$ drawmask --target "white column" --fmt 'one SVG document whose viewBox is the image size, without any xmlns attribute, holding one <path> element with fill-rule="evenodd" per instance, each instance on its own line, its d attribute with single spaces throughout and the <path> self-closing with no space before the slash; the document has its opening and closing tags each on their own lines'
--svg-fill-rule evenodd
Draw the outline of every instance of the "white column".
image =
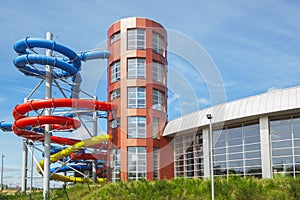
<svg viewBox="0 0 300 200">
<path fill-rule="evenodd" d="M 262 116 L 264 117 L 260 117 L 259 121 L 260 125 L 260 130 L 261 148 L 261 152 L 262 170 L 262 177 L 265 178 L 270 178 L 272 177 L 271 164 L 270 149 L 270 145 L 269 132 L 270 134 L 269 127 L 269 121 L 268 116 Z"/>
<path fill-rule="evenodd" d="M 210 149 L 209 132 L 209 127 L 207 127 L 202 130 L 203 138 L 203 154 L 204 170 L 204 178 L 210 178 Z"/>
<path fill-rule="evenodd" d="M 23 139 L 22 143 L 23 143 L 22 160 L 22 182 L 21 189 L 22 193 L 26 193 L 27 179 L 27 163 L 28 151 L 27 146 L 26 142 L 27 144 L 27 139 Z"/>
<path fill-rule="evenodd" d="M 95 112 L 93 114 L 93 136 L 97 136 L 98 130 L 98 119 L 97 112 L 95 109 Z M 93 183 L 96 183 L 97 181 L 97 160 L 96 160 L 92 162 L 92 177 Z M 94 149 L 93 152 L 96 153 L 96 149 Z M 94 97 L 95 100 L 98 100 L 96 99 L 98 98 Z"/>
<path fill-rule="evenodd" d="M 50 145 L 51 127 L 48 123 L 45 127 L 44 144 L 44 171 L 43 190 L 43 196 L 44 200 L 48 199 L 50 184 Z M 52 98 L 52 67 L 48 65 L 46 65 L 46 99 Z M 46 35 L 46 39 L 48 40 L 52 40 L 53 34 L 47 31 Z M 45 111 L 45 115 L 51 115 L 51 110 L 52 109 L 48 108 Z M 46 50 L 46 56 L 52 56 L 52 50 Z"/>
</svg>

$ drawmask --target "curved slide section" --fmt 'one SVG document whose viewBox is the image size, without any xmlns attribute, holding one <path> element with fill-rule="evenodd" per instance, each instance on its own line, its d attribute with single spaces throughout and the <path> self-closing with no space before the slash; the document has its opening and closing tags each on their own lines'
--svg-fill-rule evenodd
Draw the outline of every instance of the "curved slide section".
<svg viewBox="0 0 300 200">
<path fill-rule="evenodd" d="M 90 111 L 108 111 L 114 108 L 113 104 L 106 102 L 100 102 L 96 100 L 72 99 L 63 98 L 61 99 L 55 99 L 33 100 L 29 102 L 17 105 L 13 111 L 13 116 L 15 120 L 14 124 L 12 126 L 13 131 L 16 135 L 24 137 L 28 139 L 42 141 L 44 140 L 44 135 L 38 132 L 35 132 L 34 129 L 39 128 L 37 129 L 43 128 L 43 125 L 48 124 L 52 125 L 52 129 L 56 129 L 59 131 L 73 130 L 80 127 L 80 122 L 72 118 L 67 117 L 63 116 L 33 116 L 27 117 L 28 112 L 37 110 L 47 108 L 70 107 L 74 109 L 86 109 Z M 98 136 L 85 140 L 80 141 L 76 139 L 53 136 L 51 136 L 51 142 L 54 143 L 66 145 L 74 145 L 64 149 L 57 153 L 53 154 L 50 158 L 50 162 L 53 163 L 79 150 L 97 145 L 102 142 L 111 140 L 109 135 L 101 135 L 103 136 Z M 53 174 L 50 179 L 63 181 L 68 182 L 92 182 L 92 180 L 87 178 L 64 176 L 57 174 Z M 44 161 L 40 161 L 40 165 L 42 169 L 44 166 Z M 101 182 L 105 180 L 101 178 L 97 180 Z M 29 125 L 32 129 L 28 130 Z"/>
<path fill-rule="evenodd" d="M 114 109 L 112 104 L 104 102 L 100 102 L 95 100 L 85 100 L 79 99 L 80 85 L 82 80 L 79 72 L 81 67 L 81 62 L 94 59 L 104 59 L 109 57 L 109 52 L 101 51 L 97 51 L 85 52 L 78 54 L 69 48 L 61 44 L 51 40 L 36 38 L 26 38 L 19 41 L 13 46 L 18 55 L 13 62 L 17 69 L 26 75 L 45 79 L 46 71 L 43 65 L 49 65 L 53 67 L 52 74 L 52 79 L 65 79 L 72 78 L 71 91 L 71 98 L 36 100 L 21 104 L 16 106 L 13 111 L 13 116 L 15 120 L 13 124 L 0 123 L 0 129 L 7 131 L 13 130 L 16 135 L 32 140 L 43 142 L 44 138 L 45 125 L 50 125 L 52 132 L 59 131 L 71 131 L 80 127 L 80 121 L 73 118 L 75 112 L 71 111 L 68 115 L 60 116 L 45 116 L 36 112 L 39 116 L 28 116 L 28 112 L 48 108 L 59 108 L 64 107 L 69 108 L 73 108 L 73 111 L 79 109 L 84 109 L 89 112 L 106 111 Z M 110 140 L 109 135 L 97 136 L 83 141 L 71 138 L 59 137 L 51 135 L 51 142 L 63 145 L 72 145 L 50 156 L 50 162 L 53 163 L 77 151 L 88 147 L 93 148 L 101 146 L 101 142 Z M 58 174 L 52 174 L 51 179 L 69 182 L 91 182 L 92 180 L 86 178 L 76 177 L 62 176 Z M 36 48 L 47 49 L 59 53 L 62 57 L 54 57 L 38 54 L 32 49 Z M 82 158 L 89 159 L 92 155 L 82 155 L 76 158 Z M 41 168 L 44 168 L 44 161 L 40 161 Z M 98 179 L 99 182 L 104 180 Z"/>
<path fill-rule="evenodd" d="M 111 140 L 110 136 L 108 135 L 102 135 L 100 136 L 96 136 L 79 142 L 74 145 L 67 148 L 57 153 L 50 156 L 50 162 L 53 163 L 75 152 L 84 148 L 87 148 L 93 145 L 103 142 Z M 71 182 L 92 183 L 92 179 L 86 178 L 69 176 L 65 176 L 57 174 L 54 174 L 49 177 L 53 180 L 57 180 L 67 182 Z M 44 168 L 44 160 L 43 160 L 39 163 L 42 169 Z M 98 182 L 102 182 L 106 180 L 102 178 L 98 178 Z M 40 174 L 41 172 L 40 170 L 37 166 L 37 170 Z"/>
<path fill-rule="evenodd" d="M 13 112 L 13 116 L 15 120 L 12 126 L 13 131 L 16 135 L 21 136 L 28 139 L 42 141 L 44 140 L 44 135 L 38 132 L 31 130 L 25 128 L 29 126 L 33 128 L 42 128 L 46 124 L 51 124 L 53 129 L 63 131 L 76 129 L 80 127 L 80 121 L 74 119 L 69 117 L 63 116 L 41 116 L 27 117 L 27 113 L 34 110 L 36 111 L 40 109 L 47 108 L 70 107 L 74 109 L 87 109 L 91 111 L 96 111 L 100 110 L 104 111 L 108 111 L 113 109 L 113 104 L 106 102 L 100 102 L 96 100 L 70 99 L 64 98 L 60 98 L 56 99 L 33 100 L 29 102 L 18 105 L 14 108 Z M 64 145 L 73 145 L 80 140 L 60 137 L 55 136 L 51 136 L 51 142 Z"/>
</svg>

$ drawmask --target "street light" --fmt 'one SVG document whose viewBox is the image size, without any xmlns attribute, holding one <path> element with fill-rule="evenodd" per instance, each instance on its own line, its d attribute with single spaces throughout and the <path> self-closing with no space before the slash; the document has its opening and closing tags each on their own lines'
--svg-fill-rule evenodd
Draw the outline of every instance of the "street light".
<svg viewBox="0 0 300 200">
<path fill-rule="evenodd" d="M 1 173 L 1 191 L 3 191 L 3 160 L 5 156 L 2 152 L 2 160 L 1 158 L 2 162 Z"/>
<path fill-rule="evenodd" d="M 212 200 L 214 200 L 214 179 L 213 162 L 213 143 L 212 139 L 213 141 L 212 134 L 212 118 L 213 118 L 211 114 L 207 114 L 206 116 L 208 120 L 209 118 L 209 133 L 210 149 L 210 169 L 211 175 L 210 173 L 211 179 L 211 188 Z"/>
</svg>

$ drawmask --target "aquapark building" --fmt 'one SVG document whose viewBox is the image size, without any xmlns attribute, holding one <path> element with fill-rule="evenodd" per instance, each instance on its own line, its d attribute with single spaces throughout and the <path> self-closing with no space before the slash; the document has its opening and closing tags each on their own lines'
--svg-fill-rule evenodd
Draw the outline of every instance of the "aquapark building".
<svg viewBox="0 0 300 200">
<path fill-rule="evenodd" d="M 16 134 L 30 140 L 47 141 L 70 146 L 60 152 L 50 156 L 50 150 L 48 145 L 47 153 L 50 159 L 41 162 L 45 167 L 44 176 L 52 172 L 49 167 L 52 162 L 61 160 L 66 156 L 70 156 L 86 146 L 97 146 L 99 142 L 111 140 L 108 144 L 108 151 L 102 151 L 100 157 L 104 158 L 108 170 L 106 177 L 112 181 L 123 181 L 145 179 L 150 180 L 179 177 L 190 177 L 209 178 L 211 173 L 211 157 L 212 157 L 214 176 L 223 176 L 234 175 L 270 178 L 278 174 L 295 176 L 300 173 L 300 87 L 278 90 L 217 105 L 191 113 L 170 121 L 167 120 L 167 102 L 168 98 L 167 71 L 167 32 L 162 25 L 149 19 L 133 17 L 119 20 L 110 26 L 107 33 L 108 40 L 108 52 L 77 54 L 69 49 L 53 41 L 27 38 L 16 43 L 15 50 L 19 55 L 14 62 L 15 66 L 26 75 L 46 79 L 47 71 L 38 71 L 30 66 L 34 63 L 53 66 L 62 69 L 54 74 L 53 78 L 66 79 L 72 77 L 71 98 L 54 99 L 49 94 L 45 100 L 31 100 L 14 108 L 14 125 L 0 122 L 0 129 L 8 131 L 13 130 Z M 28 112 L 44 108 L 69 107 L 74 108 L 74 104 L 78 112 L 87 109 L 95 113 L 100 110 L 108 112 L 107 125 L 108 135 L 96 136 L 97 140 L 89 139 L 81 141 L 48 135 L 48 139 L 41 133 L 45 132 L 42 122 L 49 128 L 48 124 L 61 125 L 58 129 L 77 129 L 81 123 L 70 115 L 58 116 L 47 116 L 27 117 Z M 79 99 L 79 86 L 81 79 L 79 72 L 81 61 L 95 58 L 103 58 L 108 59 L 107 75 L 107 102 Z M 68 57 L 67 61 L 36 55 L 30 55 L 27 50 L 35 47 L 40 47 L 56 51 Z M 86 182 L 86 178 L 55 176 L 51 175 L 52 179 L 69 182 Z M 85 155 L 83 151 L 77 159 L 98 160 L 95 154 Z M 95 161 L 85 169 L 90 170 L 93 163 L 93 180 L 97 182 Z M 26 187 L 26 172 L 23 176 L 22 189 Z M 44 190 L 49 189 L 49 184 L 44 180 Z M 93 115 L 96 121 L 98 115 Z M 26 163 L 22 167 L 26 170 Z M 60 168 L 53 171 L 59 172 Z"/>
<path fill-rule="evenodd" d="M 116 113 L 109 113 L 109 133 L 114 138 L 110 148 L 109 162 L 111 170 L 110 177 L 112 181 L 121 180 L 136 180 L 144 178 L 151 180 L 161 178 L 186 177 L 210 177 L 210 139 L 212 140 L 214 176 L 220 176 L 237 175 L 270 178 L 277 174 L 281 174 L 295 176 L 300 173 L 300 87 L 279 90 L 218 105 L 189 114 L 167 122 L 167 37 L 166 30 L 159 24 L 151 20 L 142 18 L 126 18 L 115 23 L 108 29 L 108 49 L 111 53 L 108 70 L 108 99 L 118 107 Z M 213 131 L 211 139 L 209 136 L 210 124 Z M 210 120 L 206 117 L 208 113 L 212 116 Z"/>
</svg>

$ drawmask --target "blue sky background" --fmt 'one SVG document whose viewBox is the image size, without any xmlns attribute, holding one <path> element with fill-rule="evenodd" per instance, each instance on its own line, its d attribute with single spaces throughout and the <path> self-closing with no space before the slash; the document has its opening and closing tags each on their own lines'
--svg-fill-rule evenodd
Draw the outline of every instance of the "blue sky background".
<svg viewBox="0 0 300 200">
<path fill-rule="evenodd" d="M 55 34 L 54 40 L 67 45 L 76 51 L 94 48 L 106 39 L 106 31 L 111 24 L 124 17 L 137 16 L 149 18 L 159 22 L 167 28 L 178 31 L 191 38 L 206 50 L 216 65 L 223 79 L 227 101 L 262 93 L 267 91 L 300 85 L 299 73 L 300 69 L 300 24 L 300 5 L 299 1 L 262 0 L 248 1 L 244 0 L 212 1 L 197 0 L 185 1 L 130 1 L 64 0 L 39 1 L 31 0 L 23 1 L 12 0 L 2 2 L 0 9 L 0 67 L 1 71 L 0 88 L 0 120 L 12 121 L 11 112 L 15 105 L 21 103 L 38 81 L 34 78 L 26 77 L 15 69 L 12 62 L 16 55 L 13 49 L 13 44 L 17 41 L 28 36 L 35 37 L 45 37 L 45 32 L 50 31 Z M 6 154 L 4 184 L 20 184 L 19 176 L 21 175 L 21 139 L 11 133 L 0 132 L 0 153 Z M 211 99 L 206 85 L 201 78 L 195 80 L 186 73 L 186 79 L 192 80 L 190 84 L 194 89 L 196 106 L 188 107 L 184 111 L 171 108 L 178 104 L 180 98 L 185 95 L 184 85 L 177 84 L 182 94 L 170 94 L 170 119 L 179 116 L 181 111 L 184 114 L 211 105 Z M 188 70 L 189 63 L 171 54 L 169 54 L 169 64 L 175 69 Z M 101 90 L 106 88 L 105 81 L 105 75 L 101 77 L 97 90 L 100 100 L 106 100 L 105 95 Z M 105 65 L 105 60 L 90 64 L 86 63 L 87 68 L 92 65 Z M 188 98 L 181 100 L 181 104 L 189 104 Z M 37 94 L 43 97 L 43 89 Z M 170 76 L 169 84 L 173 82 Z M 186 49 L 192 53 L 193 49 Z"/>
</svg>

